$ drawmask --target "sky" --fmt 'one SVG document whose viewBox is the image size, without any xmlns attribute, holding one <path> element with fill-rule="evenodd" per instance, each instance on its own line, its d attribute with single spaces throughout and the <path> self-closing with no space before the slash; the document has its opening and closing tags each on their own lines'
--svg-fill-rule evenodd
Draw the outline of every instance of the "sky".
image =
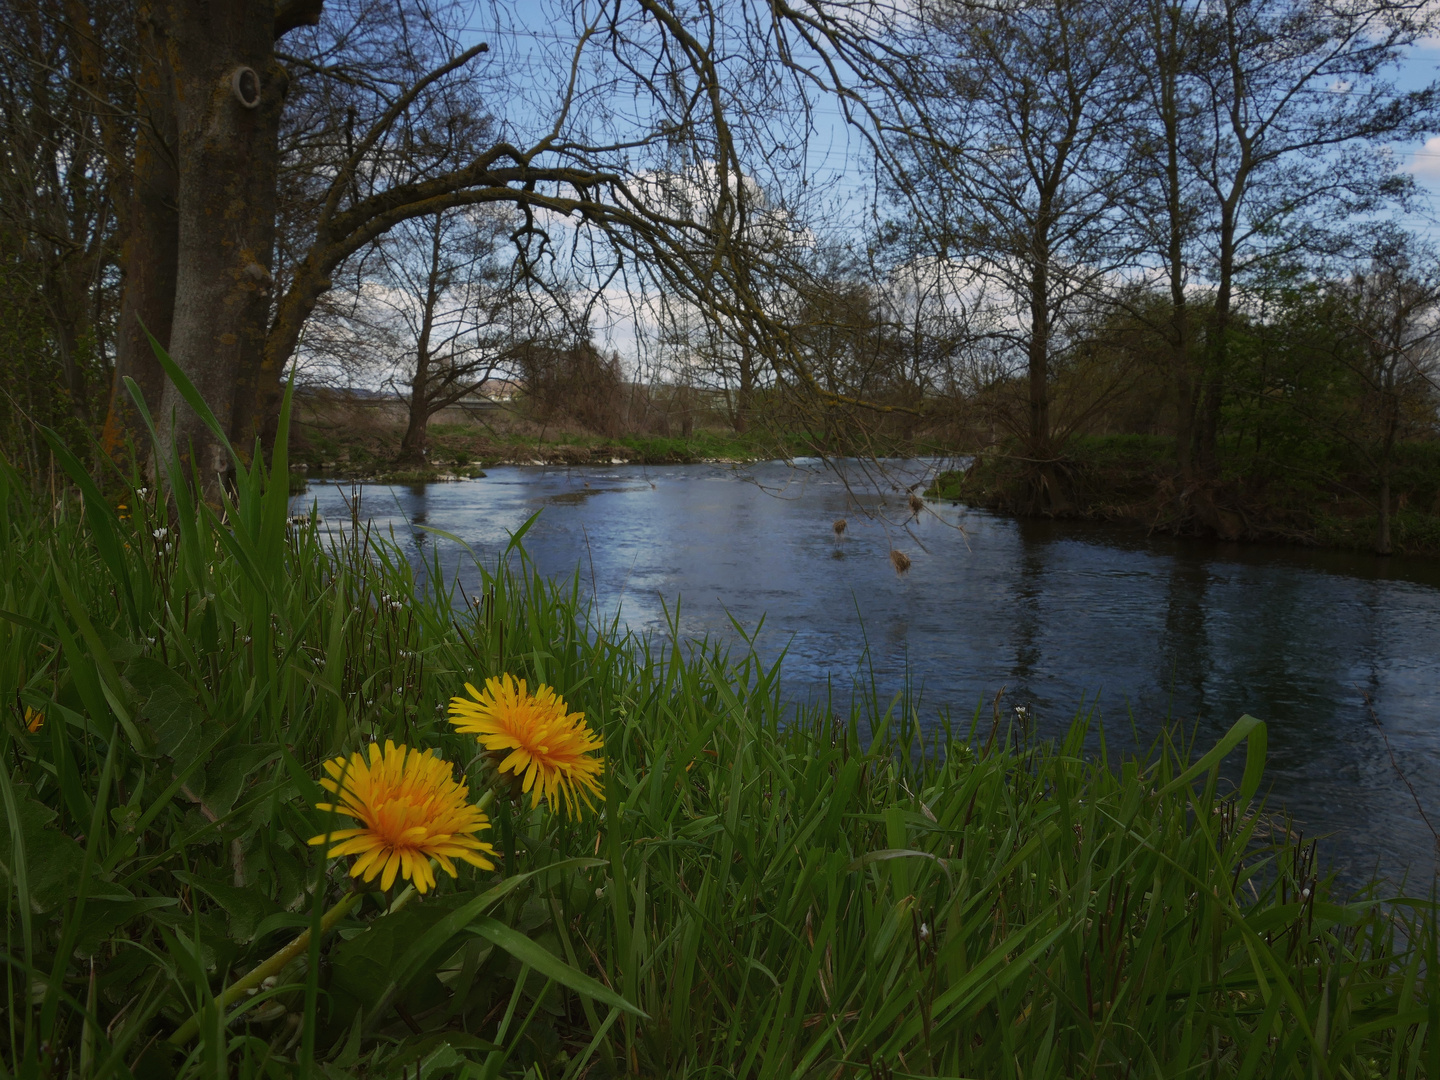
<svg viewBox="0 0 1440 1080">
<path fill-rule="evenodd" d="M 483 62 L 496 74 L 503 72 L 510 89 L 497 112 L 519 119 L 548 113 L 568 63 L 571 38 L 568 21 L 557 25 L 550 17 L 555 9 L 546 3 L 526 2 L 515 4 L 479 5 L 463 37 L 466 44 L 485 39 L 493 51 Z M 837 103 L 819 100 L 815 112 L 816 130 L 805 150 L 808 171 L 831 201 L 831 211 L 815 226 L 817 234 L 826 239 L 862 238 L 872 209 L 872 181 L 864 139 L 843 121 Z M 1414 231 L 1440 243 L 1440 133 L 1426 140 L 1391 145 L 1398 168 L 1414 175 L 1423 196 L 1413 211 L 1391 215 Z M 1438 36 L 1413 46 L 1397 78 L 1402 88 L 1420 88 L 1440 76 L 1440 40 Z M 635 330 L 629 319 L 618 314 L 596 320 L 600 344 L 615 349 L 628 359 L 636 355 Z M 625 307 L 628 294 L 620 287 L 611 289 L 615 309 Z M 616 110 L 624 110 L 625 101 L 616 101 Z"/>
<path fill-rule="evenodd" d="M 1432 203 L 1427 212 L 1397 216 L 1410 228 L 1440 240 L 1440 172 L 1440 134 L 1436 134 L 1421 143 L 1397 144 L 1393 148 L 1401 167 L 1411 172 Z M 1398 80 L 1403 89 L 1419 89 L 1440 76 L 1440 38 L 1424 39 L 1412 48 Z"/>
<path fill-rule="evenodd" d="M 558 60 L 564 60 L 571 39 L 568 26 L 556 25 L 551 19 L 551 4 L 534 1 L 497 5 L 503 23 L 496 23 L 496 8 L 473 16 L 465 35 L 467 39 L 490 41 L 507 69 L 542 84 L 550 81 Z M 833 190 L 846 204 L 845 211 L 835 216 L 840 220 L 828 226 L 838 231 L 855 227 L 857 214 L 866 208 L 871 178 L 867 165 L 864 141 L 844 121 L 834 101 L 818 101 L 815 106 L 817 130 L 808 147 L 809 169 L 819 181 L 833 180 Z M 1436 199 L 1434 212 L 1411 215 L 1405 219 L 1419 229 L 1440 224 L 1440 130 L 1427 140 L 1391 146 L 1401 169 L 1412 172 L 1426 193 Z M 1420 88 L 1440 77 L 1440 37 L 1423 39 L 1413 47 L 1397 78 L 1402 89 Z M 513 113 L 518 102 L 512 99 L 502 106 Z M 534 100 L 541 109 L 547 102 L 544 93 Z"/>
</svg>

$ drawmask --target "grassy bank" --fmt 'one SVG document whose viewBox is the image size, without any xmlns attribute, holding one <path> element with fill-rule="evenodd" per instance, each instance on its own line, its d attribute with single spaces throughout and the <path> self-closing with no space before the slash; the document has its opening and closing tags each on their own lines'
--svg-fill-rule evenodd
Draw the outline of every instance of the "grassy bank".
<svg viewBox="0 0 1440 1080">
<path fill-rule="evenodd" d="M 292 461 L 308 475 L 405 483 L 461 477 L 492 466 L 510 464 L 572 466 L 623 464 L 658 465 L 768 461 L 821 454 L 832 455 L 926 456 L 948 454 L 944 440 L 928 436 L 894 439 L 869 438 L 852 444 L 833 432 L 822 434 L 782 426 L 771 416 L 754 421 L 744 432 L 737 432 L 715 413 L 702 416 L 684 433 L 658 434 L 616 423 L 617 434 L 599 434 L 565 418 L 542 422 L 528 416 L 525 404 L 466 414 L 454 409 L 438 415 L 429 425 L 427 469 L 417 471 L 413 464 L 397 464 L 405 426 L 393 412 L 342 400 L 310 397 L 297 404 Z"/>
<path fill-rule="evenodd" d="M 1314 447 L 1308 456 L 1281 463 L 1240 443 L 1225 446 L 1220 481 L 1204 493 L 1214 509 L 1202 518 L 1196 511 L 1199 495 L 1179 480 L 1173 439 L 1156 435 L 1078 436 L 1067 443 L 1056 473 L 1068 504 L 1059 516 L 1130 523 L 1157 532 L 1219 536 L 1224 539 L 1302 544 L 1356 550 L 1374 550 L 1378 517 L 1373 483 L 1338 446 Z M 1392 539 L 1396 553 L 1440 556 L 1440 443 L 1418 442 L 1397 446 L 1392 488 Z M 971 469 L 941 475 L 928 494 L 1005 512 L 1018 512 L 1030 502 L 1031 467 L 1019 458 L 1000 453 L 979 456 Z"/>
<path fill-rule="evenodd" d="M 404 482 L 412 478 L 396 470 L 430 479 L 467 475 L 491 466 L 509 464 L 591 465 L 618 462 L 652 465 L 765 460 L 809 453 L 804 436 L 781 437 L 759 427 L 741 434 L 723 426 L 698 426 L 687 435 L 600 435 L 573 424 L 546 424 L 527 419 L 522 413 L 497 410 L 471 417 L 440 417 L 429 424 L 429 469 L 418 472 L 412 466 L 395 466 L 405 426 L 379 410 L 330 402 L 306 402 L 296 424 L 294 461 L 311 474 Z"/>
<path fill-rule="evenodd" d="M 1266 729 L 1247 718 L 1215 749 L 1162 742 L 1145 761 L 1085 756 L 1085 722 L 1058 745 L 1025 742 L 984 716 L 928 737 L 904 702 L 860 701 L 849 714 L 785 708 L 777 669 L 701 646 L 636 638 L 588 619 L 576 586 L 536 578 L 517 543 L 468 597 L 430 571 L 423 583 L 396 548 L 363 531 L 339 543 L 287 522 L 284 446 L 270 476 L 243 471 L 226 515 L 137 486 L 107 498 L 61 453 L 79 491 L 34 499 L 12 471 L 0 468 L 0 700 L 4 701 L 5 1026 L 0 1045 L 5 1074 L 32 1077 L 709 1077 L 1440 1076 L 1440 982 L 1433 911 L 1421 903 L 1338 902 L 1304 850 L 1256 810 Z M 505 671 L 554 686 L 604 739 L 603 806 L 573 819 L 502 792 L 490 806 L 497 870 L 461 867 L 420 900 L 400 887 L 354 894 L 344 859 L 325 860 L 306 839 L 333 827 L 316 782 L 322 761 L 380 738 L 438 751 L 477 795 L 495 789 L 493 764 L 439 714 L 463 685 Z M 1246 763 L 1238 792 L 1217 778 L 1229 753 Z M 254 971 L 255 992 L 225 993 Z"/>
</svg>

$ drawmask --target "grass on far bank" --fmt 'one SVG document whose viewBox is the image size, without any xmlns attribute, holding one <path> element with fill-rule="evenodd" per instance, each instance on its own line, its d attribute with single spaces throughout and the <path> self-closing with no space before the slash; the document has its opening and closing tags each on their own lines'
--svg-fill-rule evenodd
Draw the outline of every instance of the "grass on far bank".
<svg viewBox="0 0 1440 1080">
<path fill-rule="evenodd" d="M 1231 440 L 1221 446 L 1222 474 L 1213 494 L 1226 538 L 1294 543 L 1374 551 L 1378 519 L 1375 486 L 1352 453 L 1339 446 L 1309 446 L 1305 455 L 1281 456 L 1257 453 L 1251 443 Z M 1157 532 L 1194 532 L 1197 523 L 1185 506 L 1192 494 L 1178 482 L 1174 438 L 1131 434 L 1075 437 L 1066 443 L 1058 471 L 1071 504 L 1064 516 L 1135 523 Z M 1392 540 L 1396 553 L 1440 555 L 1440 442 L 1408 442 L 1396 446 L 1392 484 Z M 973 469 L 942 474 L 927 494 L 1003 511 L 1013 511 L 1028 499 L 1028 465 L 997 452 L 979 456 Z"/>
<path fill-rule="evenodd" d="M 660 465 L 711 462 L 751 462 L 827 454 L 866 452 L 910 456 L 942 455 L 948 451 L 942 441 L 922 434 L 905 439 L 875 440 L 862 450 L 842 447 L 834 436 L 818 436 L 803 430 L 782 430 L 766 420 L 764 411 L 742 432 L 737 432 L 720 413 L 703 412 L 689 431 L 680 435 L 676 424 L 669 434 L 622 429 L 616 434 L 598 434 L 563 418 L 545 422 L 529 418 L 522 403 L 513 407 L 457 416 L 453 411 L 437 415 L 428 426 L 428 470 L 440 474 L 455 474 L 501 464 L 602 465 L 617 463 Z M 381 409 L 328 399 L 307 398 L 298 406 L 293 461 L 312 474 L 394 482 L 401 471 L 415 473 L 414 465 L 396 465 L 405 426 L 395 415 Z"/>
<path fill-rule="evenodd" d="M 742 434 L 719 422 L 697 426 L 686 436 L 634 433 L 605 436 L 565 423 L 546 424 L 529 420 L 521 413 L 497 410 L 471 418 L 435 418 L 428 427 L 428 461 L 431 472 L 454 474 L 499 464 L 607 464 L 618 461 L 655 465 L 718 461 L 748 462 L 809 453 L 804 435 L 780 436 L 757 424 Z M 414 466 L 395 466 L 405 425 L 376 410 L 336 403 L 307 403 L 295 428 L 297 445 L 294 460 L 312 473 L 393 480 L 398 467 L 414 471 Z"/>
<path fill-rule="evenodd" d="M 1337 900 L 1314 859 L 1257 810 L 1266 729 L 1247 717 L 1214 749 L 1163 740 L 1145 760 L 1086 756 L 1083 717 L 1059 744 L 1024 741 L 987 717 L 926 729 L 904 701 L 859 700 L 850 712 L 786 707 L 778 693 L 780 669 L 703 645 L 638 638 L 588 616 L 576 583 L 540 579 L 515 543 L 470 596 L 366 530 L 336 538 L 287 523 L 284 443 L 270 471 L 242 472 L 227 515 L 134 484 L 108 499 L 58 450 L 79 491 L 36 500 L 9 466 L 0 468 L 0 689 L 5 757 L 0 867 L 6 890 L 3 1074 L 30 1077 L 613 1077 L 1440 1077 L 1440 978 L 1433 907 L 1419 901 Z M 491 808 L 504 864 L 493 874 L 466 867 L 418 903 L 371 891 L 322 939 L 320 915 L 350 891 L 342 859 L 326 863 L 304 840 L 325 827 L 315 780 L 322 759 L 385 738 L 440 751 L 478 794 L 491 767 L 438 713 L 461 684 L 505 671 L 550 684 L 605 737 L 604 810 L 572 822 L 503 798 Z M 229 1011 L 216 1005 L 225 988 L 309 928 L 309 946 Z M 1240 791 L 1220 783 L 1217 765 L 1232 750 L 1247 761 Z M 197 1036 L 172 1041 L 192 1016 Z"/>
</svg>

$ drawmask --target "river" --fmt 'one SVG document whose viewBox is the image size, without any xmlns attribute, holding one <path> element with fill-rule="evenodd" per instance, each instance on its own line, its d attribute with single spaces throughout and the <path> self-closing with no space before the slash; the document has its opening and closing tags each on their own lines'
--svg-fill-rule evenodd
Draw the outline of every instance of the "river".
<svg viewBox="0 0 1440 1080">
<path fill-rule="evenodd" d="M 524 544 L 543 573 L 580 577 L 603 611 L 616 611 L 633 630 L 666 632 L 677 604 L 682 635 L 735 638 L 732 620 L 748 632 L 761 627 L 755 646 L 768 659 L 785 649 L 785 692 L 799 700 L 873 679 L 885 700 L 909 685 L 920 696 L 919 715 L 934 722 L 943 708 L 967 727 L 978 706 L 988 719 L 997 692 L 1005 710 L 1023 709 L 1044 735 L 1060 733 L 1080 708 L 1095 708 L 1112 741 L 1128 749 L 1177 721 L 1208 745 L 1246 711 L 1268 722 L 1270 807 L 1285 809 L 1307 836 L 1327 836 L 1321 855 L 1351 884 L 1378 873 L 1426 893 L 1435 870 L 1437 840 L 1420 811 L 1440 828 L 1440 562 L 1142 536 L 1129 528 L 1011 518 L 934 501 L 912 518 L 905 489 L 925 476 L 924 462 L 892 463 L 884 472 L 800 462 L 757 465 L 495 467 L 481 480 L 407 487 L 316 484 L 293 501 L 296 513 L 314 503 L 331 524 L 349 520 L 348 500 L 358 491 L 363 514 L 418 556 L 440 544 L 443 563 L 474 579 L 460 548 L 417 526 L 455 533 L 489 563 L 528 518 L 541 511 Z M 893 547 L 911 559 L 909 572 L 898 575 L 888 556 Z"/>
</svg>

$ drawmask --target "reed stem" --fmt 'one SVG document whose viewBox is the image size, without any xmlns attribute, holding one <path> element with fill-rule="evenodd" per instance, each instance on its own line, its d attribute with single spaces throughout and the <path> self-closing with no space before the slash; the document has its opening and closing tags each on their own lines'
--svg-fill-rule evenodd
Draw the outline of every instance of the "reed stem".
<svg viewBox="0 0 1440 1080">
<path fill-rule="evenodd" d="M 223 991 L 216 1000 L 217 1006 L 223 1011 L 248 991 L 256 988 L 272 975 L 276 975 L 309 947 L 311 930 L 307 928 L 288 944 Z M 322 937 L 352 910 L 364 896 L 363 892 L 351 891 L 321 916 L 320 933 Z M 182 1046 L 194 1038 L 199 1029 L 201 1013 L 197 1013 L 171 1035 L 168 1041 L 173 1045 Z M 408 898 L 402 893 L 390 910 L 396 910 Z"/>
</svg>

